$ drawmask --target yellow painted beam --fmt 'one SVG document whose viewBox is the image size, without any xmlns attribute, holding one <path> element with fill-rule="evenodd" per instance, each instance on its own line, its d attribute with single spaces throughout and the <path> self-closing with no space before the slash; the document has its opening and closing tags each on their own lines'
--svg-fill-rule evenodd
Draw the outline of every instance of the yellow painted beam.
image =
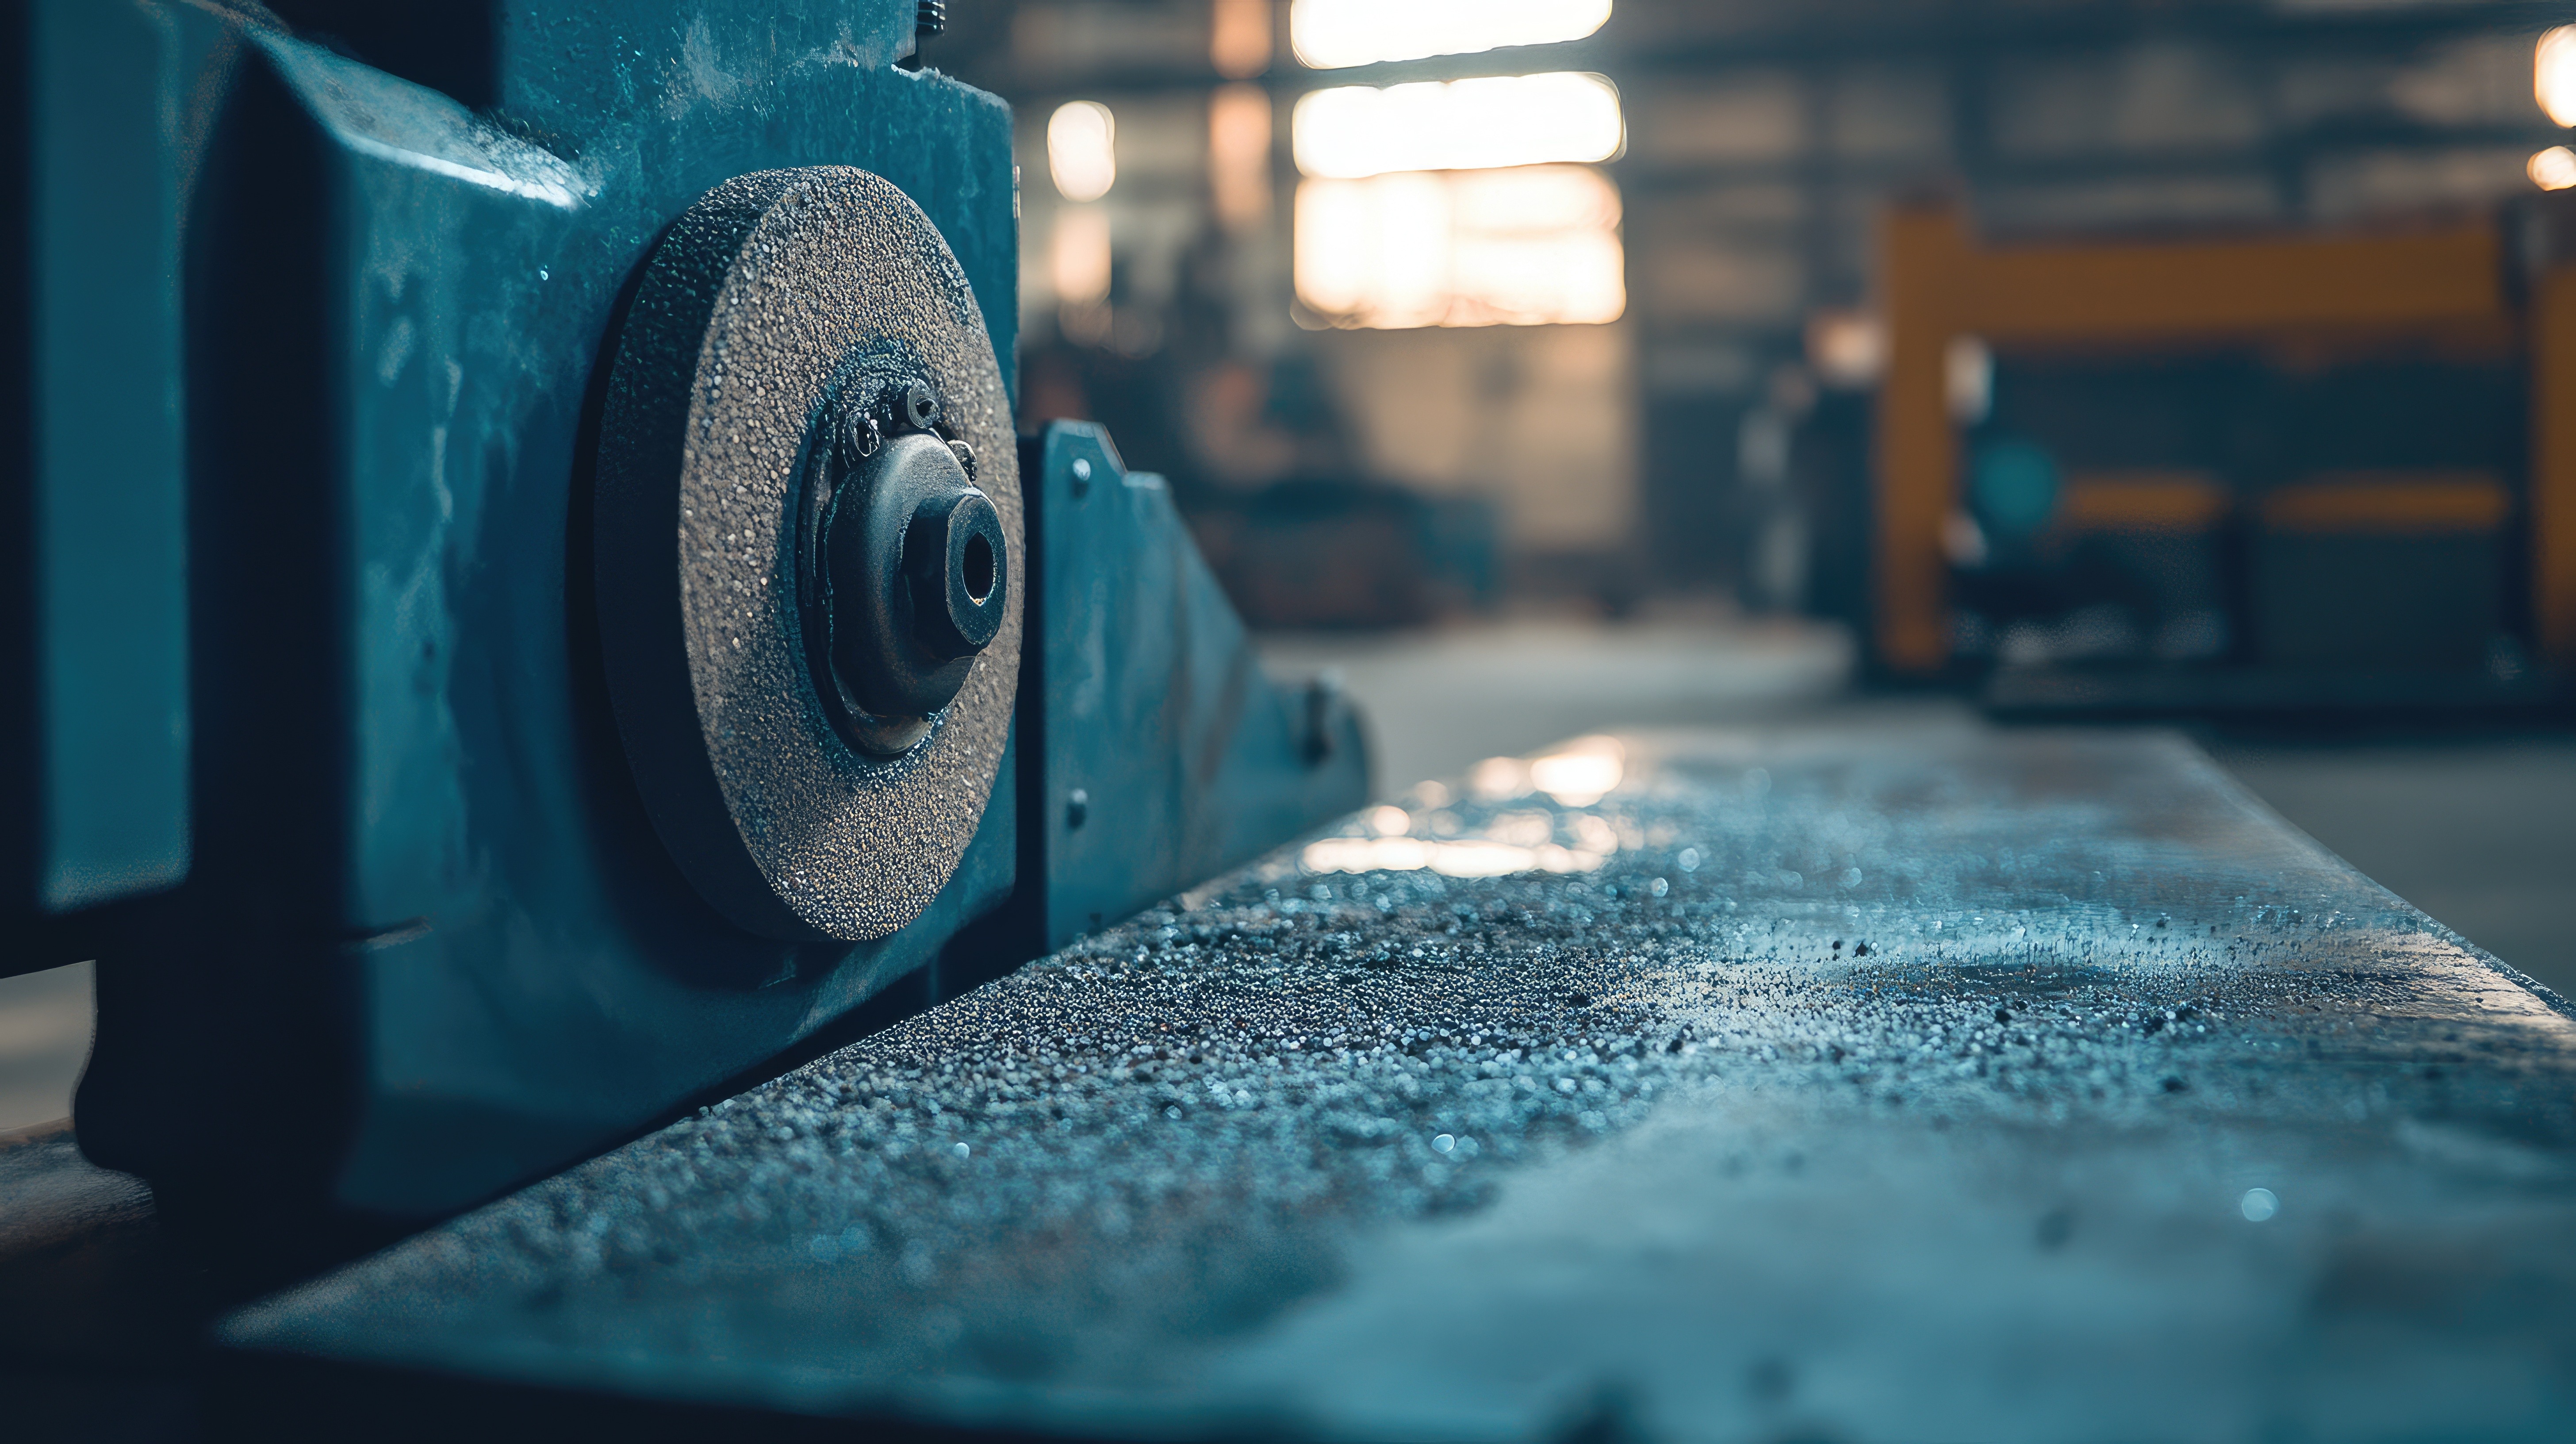
<svg viewBox="0 0 2576 1444">
<path fill-rule="evenodd" d="M 2498 235 L 2491 226 L 2476 223 L 2434 231 L 2318 238 L 2282 238 L 2216 242 L 2022 247 L 1973 251 L 1953 282 L 1961 325 L 1992 344 L 2016 341 L 2223 338 L 2311 328 L 2408 328 L 2498 317 L 2505 313 Z"/>
<path fill-rule="evenodd" d="M 2498 233 L 2484 221 L 2376 235 L 1979 248 L 1948 205 L 1916 203 L 1892 207 L 1881 219 L 1879 288 L 1889 359 L 1876 404 L 1876 637 L 1879 662 L 1897 674 L 1931 674 L 1947 663 L 1950 626 L 1942 529 L 1958 493 L 1957 441 L 1946 407 L 1944 359 L 1954 337 L 1975 336 L 1989 344 L 2126 344 L 2423 331 L 2509 321 Z M 2543 305 L 2564 316 L 2554 362 L 2540 382 L 2541 435 L 2534 489 L 2543 644 L 2562 661 L 2576 652 L 2576 281 L 2562 270 L 2545 283 Z M 2569 418 L 2553 435 L 2549 417 Z"/>
<path fill-rule="evenodd" d="M 2140 471 L 2136 472 L 2075 474 L 2065 478 L 2055 528 L 2062 533 L 2136 533 L 2189 534 L 2209 531 L 2220 525 L 2231 511 L 2232 499 L 2224 484 L 2208 474 L 2191 471 Z"/>
<path fill-rule="evenodd" d="M 2576 265 L 2561 265 L 2544 273 L 2534 288 L 2531 335 L 2534 431 L 2528 504 L 2531 545 L 2532 619 L 2541 656 L 2557 666 L 2576 669 Z"/>
<path fill-rule="evenodd" d="M 1956 440 L 1945 405 L 1945 349 L 1957 328 L 1950 311 L 1952 279 L 1967 258 L 1967 240 L 1954 212 L 1945 207 L 1898 206 L 1881 216 L 1881 302 L 1888 343 L 1888 364 L 1876 400 L 1875 612 L 1878 662 L 1892 671 L 1914 675 L 1937 671 L 1949 657 L 1947 562 L 1941 543 L 1943 523 L 1957 502 Z"/>
<path fill-rule="evenodd" d="M 2330 475 L 2272 491 L 2263 497 L 2257 513 L 2265 529 L 2278 532 L 2379 532 L 2411 534 L 2463 531 L 2492 531 L 2501 527 L 2511 513 L 2511 495 L 2500 481 L 2482 472 L 2407 474 L 2388 472 Z"/>
</svg>

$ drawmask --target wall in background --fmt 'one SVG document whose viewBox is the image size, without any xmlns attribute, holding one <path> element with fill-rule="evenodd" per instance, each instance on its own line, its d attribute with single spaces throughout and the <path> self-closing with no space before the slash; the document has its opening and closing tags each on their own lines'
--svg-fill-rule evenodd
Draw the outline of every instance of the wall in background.
<svg viewBox="0 0 2576 1444">
<path fill-rule="evenodd" d="M 1028 332 L 1193 374 L 1220 359 L 1263 368 L 1283 358 L 1326 376 L 1353 469 L 1497 503 L 1509 547 L 1644 560 L 1663 584 L 1795 597 L 1757 579 L 1781 531 L 1738 431 L 1780 401 L 1783 368 L 1802 368 L 1816 317 L 1869 304 L 1873 219 L 1890 196 L 1933 189 L 1964 196 L 1981 230 L 2000 235 L 2378 223 L 2530 193 L 2526 160 L 2563 135 L 2533 102 L 2532 47 L 2545 16 L 2492 0 L 2442 4 L 1974 0 L 1934 7 L 1894 0 L 1832 0 L 1791 7 L 1736 0 L 1618 0 L 1598 33 L 1574 42 L 1323 71 L 1301 68 L 1287 42 L 1286 6 L 1255 0 L 964 0 L 932 58 L 1022 107 Z M 1628 145 L 1606 170 L 1618 189 L 1626 269 L 1625 321 L 1583 340 L 1584 327 L 1470 328 L 1415 333 L 1308 331 L 1292 320 L 1293 105 L 1322 86 L 1394 84 L 1542 70 L 1598 72 L 1618 85 Z M 1498 375 L 1538 376 L 1581 359 L 1639 395 L 1576 445 L 1587 464 L 1567 469 L 1548 445 L 1528 451 L 1526 421 L 1500 449 L 1488 417 L 1513 388 Z M 1077 98 L 1116 112 L 1118 183 L 1100 200 L 1069 208 L 1048 180 L 1043 127 L 1054 107 Z M 1266 203 L 1221 218 L 1210 103 L 1226 87 L 1253 87 L 1270 99 Z M 1059 227 L 1070 209 L 1080 245 L 1098 245 L 1099 306 L 1056 287 Z M 1219 485 L 1258 485 L 1265 469 L 1242 458 L 1295 450 L 1240 445 L 1202 470 Z M 1245 50 L 1246 14 L 1267 25 L 1270 44 Z M 1384 389 L 1396 372 L 1417 379 L 1421 400 Z M 1236 38 L 1219 56 L 1219 15 Z"/>
</svg>

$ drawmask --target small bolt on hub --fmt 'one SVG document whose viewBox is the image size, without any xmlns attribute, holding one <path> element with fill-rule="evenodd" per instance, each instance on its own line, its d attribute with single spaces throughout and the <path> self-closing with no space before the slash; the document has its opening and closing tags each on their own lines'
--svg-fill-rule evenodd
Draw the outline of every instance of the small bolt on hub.
<svg viewBox="0 0 2576 1444">
<path fill-rule="evenodd" d="M 946 8 L 944 0 L 916 0 L 914 15 L 914 41 L 912 53 L 897 62 L 898 67 L 909 70 L 919 70 L 922 64 L 921 48 L 926 42 L 939 36 L 944 32 L 946 21 Z"/>
</svg>

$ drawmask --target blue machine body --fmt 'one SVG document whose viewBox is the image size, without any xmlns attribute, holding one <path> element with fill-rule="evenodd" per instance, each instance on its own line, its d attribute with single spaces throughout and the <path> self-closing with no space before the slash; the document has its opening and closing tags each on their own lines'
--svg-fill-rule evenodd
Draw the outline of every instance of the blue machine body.
<svg viewBox="0 0 2576 1444">
<path fill-rule="evenodd" d="M 1052 699 L 1161 685 L 1136 670 L 1187 663 L 1220 694 L 1142 735 L 1128 712 L 1085 712 L 1050 728 L 1057 745 L 1190 762 L 1092 782 L 1102 806 L 1160 811 L 1170 829 L 1095 829 L 1109 847 L 1022 836 L 1021 800 L 1049 788 L 1015 741 L 961 864 L 918 920 L 874 942 L 776 942 L 734 928 L 692 892 L 648 822 L 603 692 L 590 582 L 590 471 L 618 320 L 641 267 L 674 217 L 727 177 L 792 166 L 851 165 L 888 179 L 925 212 L 958 262 L 1009 376 L 1019 261 L 1010 111 L 994 97 L 912 64 L 917 9 L 898 0 L 753 6 L 694 0 L 473 5 L 427 29 L 365 6 L 248 11 L 192 0 L 41 3 L 29 13 L 38 89 L 31 328 L 40 595 L 10 618 L 34 720 L 8 754 L 10 784 L 48 802 L 11 834 L 9 921 L 17 968 L 99 956 L 99 1041 L 77 1103 L 83 1150 L 153 1180 L 170 1209 L 207 1208 L 252 1229 L 302 1230 L 311 1212 L 376 1228 L 449 1213 L 632 1135 L 678 1107 L 1015 964 L 1067 936 L 1057 918 L 1113 919 L 1365 798 L 1365 762 L 1348 715 L 1273 696 L 1168 502 L 1052 557 L 1059 631 L 1088 642 L 1030 663 L 1059 685 L 1024 691 L 1017 731 L 1049 727 Z M 1097 615 L 1081 570 L 1114 564 L 1177 584 Z M 1051 903 L 1051 865 L 1083 856 L 1081 904 Z M 1234 793 L 1275 772 L 1289 807 L 1238 809 Z"/>
</svg>

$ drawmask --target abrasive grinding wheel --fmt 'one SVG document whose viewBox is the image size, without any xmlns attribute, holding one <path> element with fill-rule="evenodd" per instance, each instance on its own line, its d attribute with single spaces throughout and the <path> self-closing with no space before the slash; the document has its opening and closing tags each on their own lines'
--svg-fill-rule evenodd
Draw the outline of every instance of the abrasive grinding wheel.
<svg viewBox="0 0 2576 1444">
<path fill-rule="evenodd" d="M 620 334 L 602 415 L 595 517 L 597 603 L 610 698 L 634 774 L 657 831 L 694 886 L 733 923 L 769 937 L 863 940 L 887 935 L 921 914 L 957 867 L 991 796 L 1012 716 L 1021 634 L 1023 515 L 1009 402 L 981 314 L 956 259 L 921 210 L 886 180 L 853 168 L 823 167 L 746 174 L 709 191 L 676 222 L 649 261 Z"/>
</svg>

